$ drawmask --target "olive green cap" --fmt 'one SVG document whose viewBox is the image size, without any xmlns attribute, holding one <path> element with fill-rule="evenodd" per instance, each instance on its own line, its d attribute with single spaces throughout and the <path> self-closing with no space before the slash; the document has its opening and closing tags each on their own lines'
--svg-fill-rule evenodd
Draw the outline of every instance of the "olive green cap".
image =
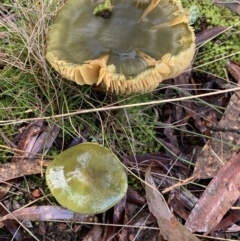
<svg viewBox="0 0 240 241">
<path fill-rule="evenodd" d="M 49 188 L 52 194 L 61 205 L 66 208 L 75 212 L 83 214 L 92 214 L 101 213 L 109 209 L 117 203 L 125 194 L 127 190 L 127 177 L 123 166 L 116 156 L 112 152 L 112 151 L 99 144 L 86 142 L 67 149 L 60 154 L 51 162 L 46 171 L 46 180 Z"/>
<path fill-rule="evenodd" d="M 49 28 L 47 39 L 47 43 L 46 58 L 55 69 L 65 78 L 72 80 L 81 85 L 85 84 L 98 86 L 104 90 L 119 93 L 130 93 L 137 92 L 141 93 L 153 90 L 164 80 L 175 77 L 184 71 L 190 64 L 194 55 L 195 49 L 195 39 L 193 28 L 189 25 L 188 20 L 189 14 L 182 6 L 180 0 L 110 0 L 69 0 L 59 11 L 54 22 Z"/>
</svg>

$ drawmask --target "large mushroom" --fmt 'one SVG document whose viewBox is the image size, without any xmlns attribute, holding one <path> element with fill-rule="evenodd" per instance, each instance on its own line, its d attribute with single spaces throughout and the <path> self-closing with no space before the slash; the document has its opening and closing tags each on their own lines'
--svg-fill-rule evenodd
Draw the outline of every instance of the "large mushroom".
<svg viewBox="0 0 240 241">
<path fill-rule="evenodd" d="M 66 208 L 73 211 L 84 214 L 92 214 L 101 213 L 109 209 L 117 203 L 125 194 L 127 190 L 127 178 L 123 166 L 115 155 L 108 149 L 103 146 L 96 143 L 83 143 L 70 148 L 60 154 L 51 162 L 46 171 L 46 180 L 49 188 L 52 194 L 61 205 Z"/>
<path fill-rule="evenodd" d="M 194 54 L 195 45 L 194 41 L 195 39 L 192 27 L 188 23 L 188 13 L 183 8 L 180 0 L 129 0 L 125 1 L 121 0 L 69 0 L 58 13 L 54 22 L 50 27 L 47 39 L 47 46 L 46 57 L 53 67 L 66 78 L 74 81 L 81 85 L 86 84 L 91 85 L 95 84 L 108 91 L 119 93 L 145 92 L 150 91 L 157 87 L 159 83 L 166 79 L 175 77 L 185 70 L 190 64 Z"/>
</svg>

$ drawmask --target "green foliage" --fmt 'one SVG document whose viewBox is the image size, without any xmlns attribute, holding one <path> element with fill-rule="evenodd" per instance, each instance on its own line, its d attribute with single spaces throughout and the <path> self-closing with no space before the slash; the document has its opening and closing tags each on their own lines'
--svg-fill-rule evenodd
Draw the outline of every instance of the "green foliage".
<svg viewBox="0 0 240 241">
<path fill-rule="evenodd" d="M 239 39 L 240 23 L 240 18 L 237 14 L 230 10 L 224 7 L 217 6 L 208 0 L 194 0 L 188 1 L 184 0 L 183 5 L 189 9 L 194 3 L 198 9 L 200 16 L 194 25 L 195 31 L 198 32 L 212 27 L 219 26 L 228 27 L 233 26 L 233 27 L 207 43 L 202 46 L 199 51 L 196 57 L 194 65 L 199 71 L 208 72 L 219 76 L 224 78 L 225 74 L 223 69 L 225 68 L 226 61 L 230 58 L 236 61 L 240 62 L 240 53 L 234 54 L 240 51 Z M 233 54 L 233 56 L 229 57 L 228 56 Z M 208 63 L 212 61 L 214 63 Z M 220 60 L 218 59 L 223 58 Z"/>
<path fill-rule="evenodd" d="M 128 175 L 128 183 L 135 191 L 142 192 L 144 189 L 139 179 L 138 180 L 135 176 L 131 175 Z"/>
</svg>

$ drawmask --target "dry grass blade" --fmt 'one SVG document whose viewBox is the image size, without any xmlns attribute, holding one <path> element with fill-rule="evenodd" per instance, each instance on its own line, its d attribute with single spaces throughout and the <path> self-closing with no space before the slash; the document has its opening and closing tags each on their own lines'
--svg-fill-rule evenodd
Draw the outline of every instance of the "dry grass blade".
<svg viewBox="0 0 240 241">
<path fill-rule="evenodd" d="M 148 169 L 145 176 L 145 180 L 147 184 L 145 188 L 148 205 L 150 212 L 154 215 L 157 220 L 158 225 L 161 233 L 164 238 L 165 239 L 171 241 L 199 241 L 199 239 L 195 236 L 187 229 L 180 223 L 178 222 L 176 218 L 171 212 L 168 207 L 166 202 L 165 202 L 164 198 L 158 190 L 152 178 L 150 168 L 148 168 Z"/>
<path fill-rule="evenodd" d="M 119 110 L 124 108 L 128 108 L 146 106 L 165 104 L 165 103 L 172 102 L 170 103 L 181 101 L 187 101 L 192 99 L 196 99 L 209 96 L 227 93 L 240 90 L 240 87 L 236 87 L 230 89 L 220 90 L 212 92 L 202 94 L 186 96 L 184 97 L 171 99 L 143 102 L 138 103 L 134 104 L 121 105 L 111 106 L 107 105 L 103 107 L 87 109 L 80 109 L 76 111 L 75 110 L 71 112 L 62 114 L 58 114 L 49 116 L 40 117 L 36 118 L 39 120 L 49 120 L 61 118 L 69 117 L 82 114 L 100 112 L 107 111 Z M 0 120 L 0 126 L 8 125 L 11 124 L 15 124 L 32 121 L 36 120 L 37 119 L 35 118 L 27 118 L 25 119 L 17 120 L 19 119 L 4 120 Z"/>
</svg>

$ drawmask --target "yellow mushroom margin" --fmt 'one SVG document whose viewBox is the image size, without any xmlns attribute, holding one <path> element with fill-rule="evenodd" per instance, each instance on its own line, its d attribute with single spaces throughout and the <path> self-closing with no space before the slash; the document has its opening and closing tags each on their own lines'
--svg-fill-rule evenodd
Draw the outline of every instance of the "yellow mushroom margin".
<svg viewBox="0 0 240 241">
<path fill-rule="evenodd" d="M 182 6 L 181 1 L 173 0 L 168 2 L 174 3 L 177 9 L 173 14 L 174 17 L 169 21 L 158 24 L 152 27 L 152 30 L 171 27 L 183 24 L 187 26 L 189 33 L 187 36 L 183 36 L 176 41 L 182 46 L 182 50 L 176 55 L 167 53 L 162 56 L 160 60 L 157 60 L 142 51 L 136 47 L 136 51 L 146 62 L 149 67 L 145 70 L 132 77 L 126 76 L 124 72 L 120 73 L 116 71 L 116 67 L 112 64 L 108 63 L 110 53 L 105 53 L 97 58 L 85 61 L 79 64 L 73 63 L 58 57 L 58 53 L 50 48 L 47 47 L 46 56 L 47 59 L 54 69 L 60 73 L 64 77 L 75 82 L 80 85 L 95 85 L 100 87 L 101 89 L 119 94 L 142 93 L 152 91 L 164 80 L 178 76 L 181 73 L 189 66 L 194 55 L 195 49 L 195 37 L 193 28 L 188 24 L 189 14 Z M 139 22 L 143 21 L 154 8 L 164 0 L 150 0 L 148 6 L 137 21 Z M 52 46 L 51 32 L 51 28 L 48 35 L 48 46 Z M 169 0 L 165 0 L 165 6 L 167 1 Z M 142 1 L 134 1 L 138 3 Z"/>
</svg>

